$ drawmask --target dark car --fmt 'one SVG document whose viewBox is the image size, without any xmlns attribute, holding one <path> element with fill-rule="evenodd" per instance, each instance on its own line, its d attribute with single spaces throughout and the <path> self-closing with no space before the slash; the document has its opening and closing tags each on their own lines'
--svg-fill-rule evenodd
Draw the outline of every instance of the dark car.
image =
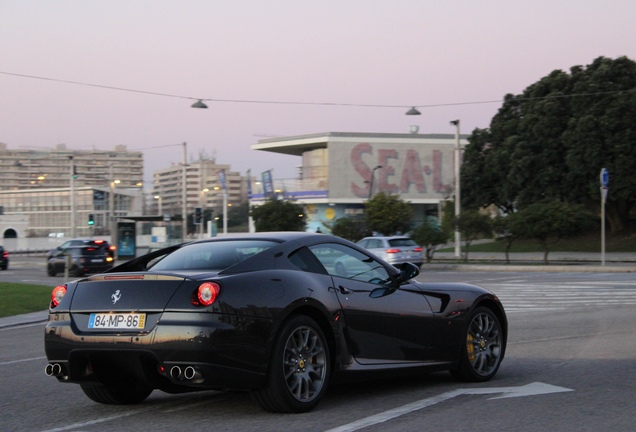
<svg viewBox="0 0 636 432">
<path fill-rule="evenodd" d="M 114 258 L 114 253 L 116 249 L 116 246 L 111 246 L 106 240 L 98 239 L 72 239 L 65 242 L 61 245 L 56 248 L 51 250 L 47 253 L 46 260 L 48 261 L 52 256 L 65 249 L 69 247 L 78 246 L 91 246 L 99 248 L 103 250 L 106 254 L 112 258 Z"/>
<path fill-rule="evenodd" d="M 47 275 L 54 276 L 59 273 L 63 273 L 67 264 L 69 265 L 69 274 L 73 276 L 82 276 L 89 273 L 99 273 L 113 268 L 113 259 L 106 254 L 105 250 L 99 247 L 89 246 L 71 246 L 58 251 L 51 256 L 47 261 Z"/>
<path fill-rule="evenodd" d="M 133 404 L 145 400 L 155 388 L 170 393 L 198 390 L 229 389 L 250 391 L 264 409 L 274 412 L 306 412 L 315 407 L 324 395 L 330 379 L 360 371 L 419 370 L 429 371 L 448 370 L 459 379 L 477 382 L 492 379 L 504 358 L 507 338 L 507 319 L 501 303 L 489 290 L 463 283 L 420 283 L 413 280 L 420 270 L 411 263 L 402 264 L 399 269 L 381 260 L 355 244 L 334 236 L 308 233 L 261 233 L 237 237 L 205 240 L 174 246 L 131 260 L 108 271 L 54 288 L 45 333 L 46 373 L 62 382 L 79 384 L 88 398 L 103 404 Z M 337 275 L 333 264 L 345 254 L 367 269 L 345 277 Z"/>
<path fill-rule="evenodd" d="M 9 262 L 9 253 L 2 247 L 4 246 L 0 246 L 0 269 L 3 270 L 7 270 Z"/>
</svg>

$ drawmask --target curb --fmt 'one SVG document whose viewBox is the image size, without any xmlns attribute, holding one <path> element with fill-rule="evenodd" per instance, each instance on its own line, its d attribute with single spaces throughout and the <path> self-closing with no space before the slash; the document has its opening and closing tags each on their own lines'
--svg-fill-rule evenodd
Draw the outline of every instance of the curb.
<svg viewBox="0 0 636 432">
<path fill-rule="evenodd" d="M 0 329 L 18 326 L 25 324 L 32 324 L 42 322 L 46 322 L 48 319 L 48 310 L 41 311 L 7 317 L 0 318 Z"/>
<path fill-rule="evenodd" d="M 631 273 L 636 272 L 636 265 L 632 266 L 609 266 L 563 265 L 490 265 L 486 264 L 482 265 L 474 264 L 423 264 L 420 269 L 423 271 L 428 270 L 468 271 L 490 271 L 513 272 L 558 272 L 571 273 L 584 272 L 607 273 Z"/>
</svg>

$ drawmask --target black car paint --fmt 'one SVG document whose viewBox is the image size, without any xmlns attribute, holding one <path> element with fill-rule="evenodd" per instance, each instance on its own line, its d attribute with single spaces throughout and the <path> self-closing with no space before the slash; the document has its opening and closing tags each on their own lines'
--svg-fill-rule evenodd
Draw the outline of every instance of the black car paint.
<svg viewBox="0 0 636 432">
<path fill-rule="evenodd" d="M 273 346 L 279 327 L 289 317 L 296 314 L 308 315 L 316 321 L 326 335 L 334 372 L 424 367 L 431 370 L 452 369 L 457 363 L 470 312 L 480 305 L 488 305 L 499 318 L 506 341 L 507 323 L 501 303 L 487 290 L 467 284 L 423 284 L 410 280 L 394 285 L 380 298 L 371 298 L 369 290 L 359 289 L 358 284 L 322 273 L 302 272 L 286 258 L 300 248 L 322 243 L 339 242 L 375 258 L 372 254 L 352 243 L 330 236 L 299 233 L 268 233 L 257 237 L 282 242 L 276 246 L 220 272 L 160 272 L 144 271 L 143 259 L 135 259 L 112 269 L 104 274 L 69 283 L 67 292 L 59 305 L 51 310 L 45 333 L 45 351 L 50 362 L 60 363 L 68 373 L 57 380 L 79 383 L 132 379 L 171 393 L 208 388 L 250 389 L 262 386 L 267 376 Z M 87 323 L 89 314 L 104 311 L 145 311 L 150 326 L 141 331 L 88 330 Z M 179 364 L 194 364 L 203 370 L 206 380 L 200 383 L 185 383 L 156 372 L 157 365 L 168 367 Z M 221 286 L 220 295 L 212 305 L 203 307 L 193 305 L 190 299 L 202 281 L 215 281 Z M 99 376 L 86 371 L 89 362 L 103 365 Z M 114 305 L 110 295 L 120 289 L 121 299 Z M 387 263 L 386 270 L 395 279 L 399 272 Z M 415 326 L 426 328 L 424 332 L 407 331 Z M 113 349 L 122 352 L 121 357 L 113 358 Z M 150 279 L 118 279 L 143 276 Z M 406 312 L 402 298 L 408 299 Z M 160 250 L 149 256 L 162 256 Z M 140 310 L 140 301 L 148 302 Z"/>
</svg>

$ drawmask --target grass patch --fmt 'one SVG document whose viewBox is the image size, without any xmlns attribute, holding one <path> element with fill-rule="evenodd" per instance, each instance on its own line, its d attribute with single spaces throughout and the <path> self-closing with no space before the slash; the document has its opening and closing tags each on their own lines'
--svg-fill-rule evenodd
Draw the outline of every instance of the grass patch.
<svg viewBox="0 0 636 432">
<path fill-rule="evenodd" d="M 550 246 L 550 252 L 582 252 L 601 253 L 601 238 L 600 234 L 588 234 L 572 238 L 564 239 Z M 606 238 L 606 252 L 636 252 L 636 235 L 631 235 L 627 236 L 618 236 Z M 534 240 L 516 240 L 512 245 L 510 253 L 536 252 L 544 252 L 539 242 Z M 504 241 L 497 241 L 489 243 L 475 244 L 470 246 L 470 252 L 498 252 L 505 253 L 506 245 Z M 455 248 L 446 248 L 438 250 L 440 252 L 453 252 Z M 465 247 L 462 247 L 462 251 L 465 251 Z"/>
<path fill-rule="evenodd" d="M 51 299 L 52 287 L 39 285 L 15 283 L 0 282 L 0 296 L 3 300 L 0 303 L 0 317 L 4 317 L 11 316 L 33 312 L 47 310 Z"/>
</svg>

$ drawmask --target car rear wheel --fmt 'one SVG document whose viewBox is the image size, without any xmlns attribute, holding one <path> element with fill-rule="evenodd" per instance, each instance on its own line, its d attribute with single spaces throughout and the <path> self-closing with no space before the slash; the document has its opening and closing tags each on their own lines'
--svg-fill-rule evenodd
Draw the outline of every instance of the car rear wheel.
<svg viewBox="0 0 636 432">
<path fill-rule="evenodd" d="M 152 393 L 153 389 L 129 387 L 123 388 L 116 388 L 96 386 L 81 385 L 81 387 L 86 396 L 97 403 L 115 405 L 124 405 L 137 404 L 143 401 Z"/>
<path fill-rule="evenodd" d="M 464 381 L 481 382 L 489 380 L 495 375 L 500 365 L 504 349 L 503 331 L 496 315 L 489 309 L 485 307 L 478 307 L 471 315 L 462 347 L 460 360 L 458 369 L 450 372 L 457 378 Z"/>
<path fill-rule="evenodd" d="M 80 267 L 76 265 L 73 265 L 69 270 L 69 274 L 72 276 L 76 277 L 80 277 L 84 274 Z"/>
<path fill-rule="evenodd" d="M 284 324 L 277 338 L 272 355 L 267 382 L 264 388 L 253 390 L 252 394 L 256 401 L 265 409 L 272 412 L 285 412 L 298 413 L 310 411 L 317 405 L 326 391 L 330 370 L 328 346 L 323 332 L 314 320 L 305 316 L 295 316 Z"/>
<path fill-rule="evenodd" d="M 57 273 L 54 266 L 52 264 L 48 264 L 47 267 L 47 272 L 48 276 L 55 277 Z"/>
</svg>

